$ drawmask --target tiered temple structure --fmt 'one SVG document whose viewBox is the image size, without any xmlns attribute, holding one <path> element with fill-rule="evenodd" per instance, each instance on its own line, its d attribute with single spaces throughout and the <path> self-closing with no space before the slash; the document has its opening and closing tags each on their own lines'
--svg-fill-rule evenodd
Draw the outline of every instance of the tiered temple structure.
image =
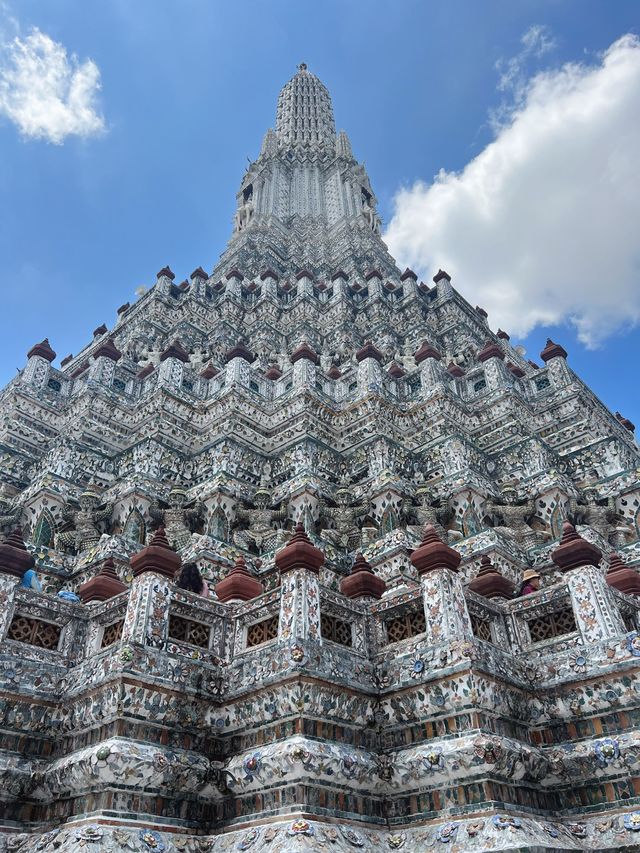
<svg viewBox="0 0 640 853">
<path fill-rule="evenodd" d="M 29 349 L 26 365 L 0 395 L 1 523 L 7 540 L 0 547 L 0 850 L 35 851 L 214 851 L 635 850 L 640 849 L 640 577 L 640 456 L 629 420 L 610 413 L 570 368 L 565 349 L 550 340 L 535 364 L 458 293 L 442 269 L 429 284 L 397 268 L 382 241 L 374 191 L 344 132 L 336 133 L 329 93 L 303 64 L 279 95 L 276 124 L 240 183 L 232 238 L 212 275 L 199 267 L 180 284 L 167 266 L 137 302 L 119 307 L 115 323 L 99 325 L 82 351 L 59 362 L 47 339 Z M 215 594 L 207 598 L 176 588 L 174 577 L 184 561 L 195 561 Z M 514 598 L 526 569 L 540 574 L 540 591 Z M 35 563 L 44 591 L 22 588 L 19 577 Z M 79 603 L 57 597 L 61 589 L 80 593 Z"/>
</svg>

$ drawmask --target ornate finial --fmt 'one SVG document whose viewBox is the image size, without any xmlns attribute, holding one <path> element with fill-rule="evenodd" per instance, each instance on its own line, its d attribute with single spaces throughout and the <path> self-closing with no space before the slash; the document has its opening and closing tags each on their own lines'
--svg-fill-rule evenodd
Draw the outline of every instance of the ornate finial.
<svg viewBox="0 0 640 853">
<path fill-rule="evenodd" d="M 481 557 L 481 566 L 479 572 L 469 585 L 469 590 L 488 598 L 503 598 L 508 599 L 512 598 L 515 591 L 515 587 L 513 583 L 503 576 L 493 565 L 490 559 L 486 554 Z"/>
<path fill-rule="evenodd" d="M 573 525 L 566 520 L 563 524 L 563 534 L 559 545 L 551 554 L 551 559 L 562 571 L 568 571 L 586 565 L 598 566 L 602 558 L 602 552 L 597 547 L 580 536 Z"/>
<path fill-rule="evenodd" d="M 461 555 L 455 550 L 447 545 L 439 538 L 433 525 L 429 524 L 424 527 L 424 536 L 419 548 L 412 553 L 410 559 L 420 575 L 436 569 L 445 568 L 456 572 L 461 561 Z"/>
<path fill-rule="evenodd" d="M 343 595 L 354 599 L 361 598 L 370 598 L 379 599 L 386 589 L 386 585 L 382 579 L 375 575 L 372 568 L 361 553 L 357 553 L 350 575 L 342 579 L 340 585 L 340 589 Z"/>
<path fill-rule="evenodd" d="M 301 62 L 298 66 L 298 70 L 301 72 L 303 72 L 307 70 L 307 65 L 305 62 Z"/>
<path fill-rule="evenodd" d="M 281 573 L 294 569 L 307 569 L 317 574 L 324 561 L 324 553 L 312 544 L 307 535 L 303 524 L 299 521 L 295 527 L 294 534 L 285 547 L 275 554 L 275 564 Z"/>
<path fill-rule="evenodd" d="M 222 581 L 215 585 L 215 590 L 219 600 L 223 602 L 238 601 L 246 601 L 261 595 L 264 590 L 263 585 L 248 571 L 244 557 L 240 554 L 236 559 L 235 565 Z"/>
</svg>

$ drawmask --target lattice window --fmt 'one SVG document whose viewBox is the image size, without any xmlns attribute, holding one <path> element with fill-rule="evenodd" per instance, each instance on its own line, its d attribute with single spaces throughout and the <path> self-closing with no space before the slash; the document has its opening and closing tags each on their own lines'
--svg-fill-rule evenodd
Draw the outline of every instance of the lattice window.
<svg viewBox="0 0 640 853">
<path fill-rule="evenodd" d="M 479 639 L 489 642 L 493 641 L 491 629 L 491 621 L 471 614 L 470 617 L 473 634 Z"/>
<path fill-rule="evenodd" d="M 487 386 L 486 380 L 483 377 L 474 382 L 473 387 L 473 392 L 478 392 L 486 388 Z"/>
<path fill-rule="evenodd" d="M 535 618 L 527 621 L 532 642 L 534 643 L 571 633 L 577 630 L 573 611 L 571 607 L 566 607 L 561 609 Z"/>
<path fill-rule="evenodd" d="M 544 390 L 546 388 L 550 387 L 550 382 L 547 377 L 543 377 L 535 381 L 535 384 L 538 391 Z"/>
<path fill-rule="evenodd" d="M 277 614 L 266 619 L 248 626 L 247 633 L 247 639 L 246 646 L 251 647 L 259 645 L 273 639 L 277 638 L 278 632 L 279 618 Z"/>
<path fill-rule="evenodd" d="M 208 648 L 209 644 L 211 629 L 209 625 L 190 620 L 174 615 L 170 615 L 169 624 L 169 638 L 180 641 L 196 646 L 204 648 Z"/>
<path fill-rule="evenodd" d="M 423 611 L 415 611 L 394 619 L 385 622 L 387 631 L 388 643 L 394 643 L 425 632 L 426 628 L 425 616 Z"/>
<path fill-rule="evenodd" d="M 59 392 L 60 392 L 61 388 L 61 384 L 58 380 L 51 378 L 48 381 L 47 386 L 54 391 Z"/>
<path fill-rule="evenodd" d="M 348 647 L 352 647 L 352 631 L 350 623 L 325 613 L 321 615 L 321 634 L 323 638 Z"/>
<path fill-rule="evenodd" d="M 120 620 L 105 627 L 104 630 L 101 643 L 101 648 L 107 647 L 117 642 L 121 639 L 124 625 L 124 620 Z"/>
<path fill-rule="evenodd" d="M 61 626 L 30 618 L 17 613 L 13 618 L 7 635 L 9 639 L 47 649 L 57 650 L 61 633 Z"/>
</svg>

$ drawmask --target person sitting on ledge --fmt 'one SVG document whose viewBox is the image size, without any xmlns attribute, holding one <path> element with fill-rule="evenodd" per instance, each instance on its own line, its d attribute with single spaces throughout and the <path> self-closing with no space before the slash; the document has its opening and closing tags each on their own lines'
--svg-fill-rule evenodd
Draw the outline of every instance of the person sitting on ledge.
<svg viewBox="0 0 640 853">
<path fill-rule="evenodd" d="M 521 587 L 516 597 L 532 594 L 540 589 L 540 582 L 541 578 L 538 572 L 534 569 L 527 569 L 523 574 Z"/>
<path fill-rule="evenodd" d="M 31 568 L 26 571 L 22 577 L 21 586 L 23 588 L 32 590 L 41 593 L 42 591 L 42 586 L 37 576 L 37 573 L 35 569 Z"/>
<path fill-rule="evenodd" d="M 181 570 L 176 579 L 176 587 L 194 592 L 205 597 L 209 597 L 209 589 L 207 583 L 202 577 L 196 563 L 192 562 L 188 562 L 182 565 Z"/>
</svg>

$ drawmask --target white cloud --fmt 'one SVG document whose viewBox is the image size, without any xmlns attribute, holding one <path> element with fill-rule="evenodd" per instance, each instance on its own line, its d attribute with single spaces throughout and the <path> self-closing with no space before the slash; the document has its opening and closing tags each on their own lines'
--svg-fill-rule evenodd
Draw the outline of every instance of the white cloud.
<svg viewBox="0 0 640 853">
<path fill-rule="evenodd" d="M 86 137 L 104 132 L 104 120 L 96 105 L 97 94 L 100 88 L 100 73 L 96 64 L 89 59 L 81 63 L 75 55 L 68 56 L 65 47 L 37 29 L 33 29 L 24 39 L 19 36 L 0 46 L 0 114 L 11 120 L 25 137 L 61 144 L 69 134 Z"/>
<path fill-rule="evenodd" d="M 427 274 L 440 267 L 448 270 L 462 294 L 489 311 L 492 324 L 518 335 L 527 334 L 535 325 L 573 322 L 582 341 L 592 347 L 620 328 L 640 322 L 640 40 L 629 34 L 612 44 L 595 65 L 569 64 L 533 77 L 511 111 L 509 122 L 498 127 L 495 139 L 459 173 L 441 171 L 431 184 L 419 182 L 396 193 L 394 212 L 384 239 L 399 261 Z"/>
</svg>

